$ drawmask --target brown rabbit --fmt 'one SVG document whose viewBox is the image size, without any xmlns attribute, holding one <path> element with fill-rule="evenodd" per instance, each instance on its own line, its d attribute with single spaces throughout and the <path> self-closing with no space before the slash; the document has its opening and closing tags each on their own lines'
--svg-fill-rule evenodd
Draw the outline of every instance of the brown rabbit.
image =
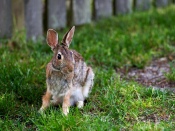
<svg viewBox="0 0 175 131">
<path fill-rule="evenodd" d="M 46 76 L 47 90 L 45 94 L 42 99 L 42 106 L 40 109 L 40 113 L 50 105 L 53 105 L 62 104 L 63 113 L 66 115 L 69 113 L 69 106 L 75 105 L 76 103 L 78 108 L 82 108 L 83 107 L 85 98 L 89 96 L 88 95 L 92 88 L 93 84 L 94 75 L 93 71 L 91 67 L 87 66 L 83 59 L 83 58 L 79 53 L 74 50 L 70 50 L 69 47 L 73 37 L 75 29 L 74 25 L 65 35 L 61 43 L 60 44 L 58 40 L 58 36 L 57 32 L 50 28 L 47 32 L 47 42 L 49 46 L 50 46 L 54 53 L 53 57 L 49 63 L 47 64 L 46 71 Z"/>
</svg>

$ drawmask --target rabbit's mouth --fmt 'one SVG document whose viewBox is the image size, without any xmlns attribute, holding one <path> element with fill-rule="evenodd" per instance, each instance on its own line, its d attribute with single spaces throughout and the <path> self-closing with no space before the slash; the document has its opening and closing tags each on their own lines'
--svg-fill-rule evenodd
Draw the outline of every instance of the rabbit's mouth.
<svg viewBox="0 0 175 131">
<path fill-rule="evenodd" d="M 52 66 L 54 70 L 61 71 L 62 66 L 56 67 L 52 62 Z"/>
</svg>

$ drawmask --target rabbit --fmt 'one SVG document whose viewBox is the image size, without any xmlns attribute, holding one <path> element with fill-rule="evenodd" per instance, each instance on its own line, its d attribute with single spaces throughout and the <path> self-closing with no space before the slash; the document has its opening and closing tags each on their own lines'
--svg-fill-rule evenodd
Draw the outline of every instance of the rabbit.
<svg viewBox="0 0 175 131">
<path fill-rule="evenodd" d="M 69 107 L 75 105 L 79 108 L 83 108 L 84 104 L 84 101 L 88 96 L 92 89 L 94 81 L 94 77 L 95 75 L 91 67 L 87 66 L 83 59 L 83 58 L 79 53 L 74 50 L 70 50 L 69 47 L 71 43 L 74 33 L 75 29 L 74 25 L 64 36 L 62 41 L 59 43 L 58 39 L 58 35 L 56 31 L 52 29 L 48 29 L 47 33 L 47 37 L 46 39 L 47 43 L 51 48 L 54 54 L 50 62 L 47 64 L 46 69 L 46 79 L 47 89 L 45 94 L 42 98 L 42 105 L 39 111 L 39 112 L 43 112 L 49 105 L 55 105 L 62 104 L 62 106 L 63 114 L 67 116 L 69 112 Z"/>
</svg>

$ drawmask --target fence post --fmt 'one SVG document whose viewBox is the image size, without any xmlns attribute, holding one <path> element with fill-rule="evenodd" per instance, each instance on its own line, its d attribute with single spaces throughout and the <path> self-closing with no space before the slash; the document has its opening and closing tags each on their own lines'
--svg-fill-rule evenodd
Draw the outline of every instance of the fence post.
<svg viewBox="0 0 175 131">
<path fill-rule="evenodd" d="M 170 0 L 155 0 L 155 3 L 156 7 L 164 7 L 168 5 L 169 1 Z"/>
<path fill-rule="evenodd" d="M 148 10 L 151 6 L 151 0 L 136 0 L 135 3 L 135 9 L 139 11 L 141 11 Z"/>
<path fill-rule="evenodd" d="M 58 29 L 62 28 L 66 26 L 66 1 L 64 0 L 48 0 L 48 28 L 51 28 Z"/>
<path fill-rule="evenodd" d="M 0 0 L 0 38 L 11 38 L 12 34 L 12 5 L 11 0 Z"/>
<path fill-rule="evenodd" d="M 25 24 L 27 36 L 27 40 L 32 39 L 30 40 L 36 41 L 36 39 L 40 37 L 40 35 L 41 37 L 43 32 L 42 15 L 42 0 L 25 0 L 24 2 L 25 18 Z"/>
<path fill-rule="evenodd" d="M 94 3 L 95 18 L 98 19 L 105 17 L 108 17 L 112 15 L 112 0 L 95 0 Z"/>
<path fill-rule="evenodd" d="M 72 1 L 73 17 L 73 22 L 75 25 L 79 25 L 87 23 L 90 23 L 91 21 L 91 0 L 74 0 Z"/>
<path fill-rule="evenodd" d="M 115 0 L 115 14 L 122 14 L 131 13 L 132 11 L 133 0 Z"/>
</svg>

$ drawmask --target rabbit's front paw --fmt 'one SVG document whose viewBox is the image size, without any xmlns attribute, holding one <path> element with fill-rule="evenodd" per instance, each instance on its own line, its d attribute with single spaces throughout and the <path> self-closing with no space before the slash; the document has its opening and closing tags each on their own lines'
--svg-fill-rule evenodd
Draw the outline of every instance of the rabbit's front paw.
<svg viewBox="0 0 175 131">
<path fill-rule="evenodd" d="M 38 113 L 42 114 L 44 112 L 44 108 L 42 106 L 38 111 Z"/>
<path fill-rule="evenodd" d="M 63 113 L 66 117 L 67 116 L 69 112 L 69 108 L 67 107 L 63 107 Z"/>
</svg>

